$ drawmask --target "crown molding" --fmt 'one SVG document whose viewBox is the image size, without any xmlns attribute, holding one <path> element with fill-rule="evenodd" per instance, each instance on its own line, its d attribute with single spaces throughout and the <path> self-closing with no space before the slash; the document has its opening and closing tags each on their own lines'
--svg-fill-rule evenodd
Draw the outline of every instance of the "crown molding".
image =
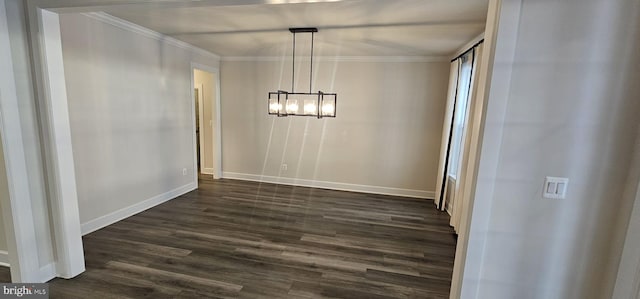
<svg viewBox="0 0 640 299">
<path fill-rule="evenodd" d="M 203 56 L 210 57 L 218 61 L 221 59 L 219 55 L 174 38 L 152 30 L 148 28 L 138 25 L 103 12 L 93 12 L 89 13 L 82 13 L 82 15 L 125 30 L 153 39 L 190 51 Z"/>
<path fill-rule="evenodd" d="M 449 56 L 314 56 L 314 61 L 339 62 L 445 62 L 449 61 Z M 248 62 L 252 61 L 265 62 L 272 62 L 291 61 L 292 57 L 270 56 L 223 56 L 220 61 L 229 61 Z M 310 57 L 305 57 L 301 58 L 296 58 L 296 60 L 305 61 L 309 61 Z"/>
</svg>

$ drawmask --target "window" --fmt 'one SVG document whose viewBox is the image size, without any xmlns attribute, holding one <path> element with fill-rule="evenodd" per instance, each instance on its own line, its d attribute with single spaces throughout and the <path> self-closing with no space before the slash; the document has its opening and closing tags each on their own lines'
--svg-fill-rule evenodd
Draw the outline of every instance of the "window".
<svg viewBox="0 0 640 299">
<path fill-rule="evenodd" d="M 459 74 L 458 79 L 457 90 L 454 109 L 454 114 L 452 128 L 452 132 L 449 163 L 448 168 L 448 175 L 456 179 L 459 168 L 461 155 L 462 144 L 465 126 L 467 110 L 469 105 L 471 80 L 473 64 L 473 50 L 460 59 Z"/>
</svg>

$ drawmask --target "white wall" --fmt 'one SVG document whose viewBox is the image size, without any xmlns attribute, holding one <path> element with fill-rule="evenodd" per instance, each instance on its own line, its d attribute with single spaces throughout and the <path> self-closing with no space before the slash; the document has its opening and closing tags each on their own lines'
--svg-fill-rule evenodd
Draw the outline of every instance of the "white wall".
<svg viewBox="0 0 640 299">
<path fill-rule="evenodd" d="M 213 55 L 206 56 L 199 51 L 192 50 L 119 21 L 110 19 L 105 23 L 100 16 L 71 14 L 60 16 L 65 71 L 81 223 L 85 233 L 190 190 L 196 187 L 194 164 L 194 113 L 190 62 L 216 67 L 219 63 Z M 183 176 L 183 168 L 188 171 Z"/>
<path fill-rule="evenodd" d="M 638 125 L 640 106 L 637 84 L 639 76 L 637 47 L 632 46 L 638 38 L 638 0 L 540 1 L 523 0 L 520 5 L 513 5 L 515 1 L 504 1 L 520 19 L 501 18 L 499 27 L 504 32 L 517 30 L 514 40 L 498 40 L 498 45 L 515 42 L 515 57 L 509 61 L 496 53 L 495 71 L 511 70 L 510 80 L 493 80 L 491 90 L 499 89 L 508 84 L 504 117 L 498 121 L 490 118 L 487 128 L 502 126 L 502 136 L 484 142 L 494 142 L 498 156 L 496 177 L 490 178 L 479 172 L 479 180 L 494 179 L 493 197 L 475 197 L 476 208 L 487 207 L 488 211 L 474 213 L 470 239 L 470 251 L 466 258 L 481 268 L 478 273 L 465 274 L 463 298 L 610 298 L 632 199 L 623 196 Z M 551 200 L 542 198 L 543 179 L 546 175 L 570 178 L 567 199 Z M 487 114 L 494 115 L 501 114 L 493 103 L 500 96 L 492 93 Z M 482 246 L 471 246 L 480 239 Z"/>
<path fill-rule="evenodd" d="M 272 180 L 291 183 L 315 181 L 335 183 L 320 185 L 400 194 L 433 197 L 449 71 L 449 61 L 396 61 L 372 58 L 367 61 L 349 61 L 344 59 L 322 60 L 314 66 L 314 91 L 338 92 L 337 118 L 320 120 L 310 117 L 293 117 L 281 118 L 267 115 L 267 95 L 269 91 L 291 88 L 291 61 L 271 61 L 267 59 L 250 61 L 222 61 L 221 72 L 223 147 L 223 171 L 225 176 Z M 296 91 L 308 91 L 308 61 L 297 65 Z M 287 164 L 287 171 L 281 170 L 281 164 Z"/>
<path fill-rule="evenodd" d="M 195 69 L 194 72 L 194 79 L 195 87 L 201 87 L 202 98 L 201 98 L 203 109 L 203 116 L 200 120 L 201 124 L 200 130 L 200 134 L 202 134 L 204 142 L 203 152 L 201 152 L 201 157 L 204 166 L 201 172 L 208 174 L 213 174 L 214 168 L 214 129 L 215 123 L 213 117 L 215 114 L 215 96 L 217 96 L 215 74 L 203 70 Z"/>
</svg>

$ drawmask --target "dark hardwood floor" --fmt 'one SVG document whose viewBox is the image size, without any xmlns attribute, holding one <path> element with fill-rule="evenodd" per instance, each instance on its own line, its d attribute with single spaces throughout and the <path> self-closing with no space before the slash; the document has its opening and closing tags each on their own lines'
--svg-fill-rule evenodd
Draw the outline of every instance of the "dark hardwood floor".
<svg viewBox="0 0 640 299">
<path fill-rule="evenodd" d="M 50 282 L 51 298 L 396 298 L 448 298 L 456 241 L 447 214 L 436 210 L 431 200 L 426 200 L 229 180 L 213 180 L 201 177 L 199 189 L 83 237 L 87 271 L 72 280 L 55 279 Z"/>
</svg>

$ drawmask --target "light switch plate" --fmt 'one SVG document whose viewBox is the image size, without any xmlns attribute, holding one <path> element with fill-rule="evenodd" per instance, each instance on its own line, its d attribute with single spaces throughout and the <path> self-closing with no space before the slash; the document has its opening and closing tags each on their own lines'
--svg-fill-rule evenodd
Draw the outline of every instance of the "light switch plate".
<svg viewBox="0 0 640 299">
<path fill-rule="evenodd" d="M 569 179 L 560 177 L 549 177 L 549 176 L 545 178 L 545 182 L 543 188 L 543 197 L 551 199 L 562 199 L 566 198 L 566 195 L 568 187 Z"/>
</svg>

